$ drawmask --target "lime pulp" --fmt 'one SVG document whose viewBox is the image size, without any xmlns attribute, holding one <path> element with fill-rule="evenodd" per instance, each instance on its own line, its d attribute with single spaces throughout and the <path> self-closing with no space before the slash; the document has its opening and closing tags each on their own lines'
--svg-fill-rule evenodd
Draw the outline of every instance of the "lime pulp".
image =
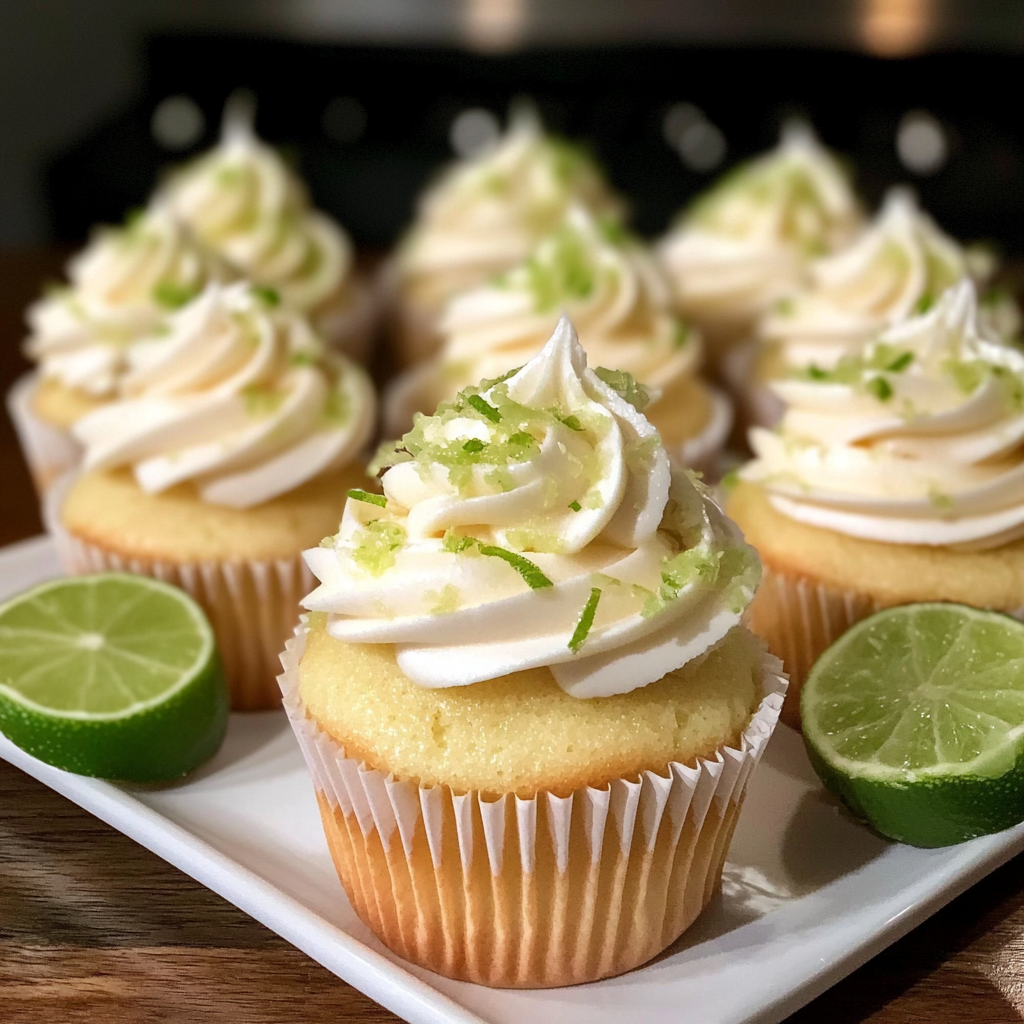
<svg viewBox="0 0 1024 1024">
<path fill-rule="evenodd" d="M 820 656 L 804 685 L 800 700 L 804 736 L 811 761 L 824 783 L 858 815 L 889 837 L 918 846 L 942 846 L 1001 830 L 1024 820 L 1024 624 L 1003 615 L 954 604 L 934 603 L 902 606 L 882 611 L 854 626 Z"/>
<path fill-rule="evenodd" d="M 199 606 L 182 590 L 148 577 L 114 573 L 66 578 L 42 584 L 0 605 L 0 729 L 12 742 L 46 763 L 81 774 L 134 782 L 166 781 L 183 775 L 214 755 L 226 732 L 229 698 L 211 628 Z"/>
</svg>

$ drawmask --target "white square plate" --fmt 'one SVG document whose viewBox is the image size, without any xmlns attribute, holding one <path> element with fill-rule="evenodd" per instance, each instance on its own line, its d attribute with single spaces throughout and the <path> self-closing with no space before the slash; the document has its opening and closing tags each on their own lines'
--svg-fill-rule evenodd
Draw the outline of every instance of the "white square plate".
<svg viewBox="0 0 1024 1024">
<path fill-rule="evenodd" d="M 441 978 L 396 958 L 363 926 L 349 906 L 332 867 L 307 772 L 283 713 L 233 714 L 226 742 L 214 760 L 182 784 L 160 789 L 132 789 L 65 773 L 33 759 L 0 736 L 0 756 L 133 838 L 256 918 L 339 976 L 413 1024 L 480 1021 L 507 1024 L 724 1024 L 778 1021 L 833 984 L 1024 847 L 1024 826 L 948 849 L 924 850 L 888 843 L 844 816 L 824 794 L 806 759 L 799 736 L 780 726 L 752 783 L 725 868 L 723 890 L 684 938 L 655 962 L 622 977 L 569 989 L 526 991 L 494 990 Z M 61 573 L 51 542 L 41 538 L 0 550 L 0 598 Z"/>
</svg>

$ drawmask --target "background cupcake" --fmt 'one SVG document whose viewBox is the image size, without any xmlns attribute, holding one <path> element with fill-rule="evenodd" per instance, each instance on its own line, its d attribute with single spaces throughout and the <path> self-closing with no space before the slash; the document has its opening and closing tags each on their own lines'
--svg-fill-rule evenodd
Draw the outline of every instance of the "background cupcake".
<svg viewBox="0 0 1024 1024">
<path fill-rule="evenodd" d="M 285 305 L 307 316 L 324 338 L 354 358 L 366 357 L 375 323 L 374 302 L 366 283 L 354 272 L 352 246 L 340 226 L 328 216 L 312 207 L 302 182 L 275 151 L 257 138 L 252 126 L 254 110 L 237 101 L 227 106 L 221 142 L 217 147 L 171 174 L 160 193 L 177 218 L 205 245 L 225 260 L 238 276 L 275 290 Z"/>
<path fill-rule="evenodd" d="M 686 211 L 658 248 L 673 287 L 679 312 L 700 327 L 716 360 L 727 347 L 748 337 L 758 318 L 804 281 L 808 264 L 812 258 L 839 248 L 853 237 L 862 223 L 861 208 L 837 159 L 818 143 L 808 126 L 790 125 L 776 149 L 734 169 L 700 197 Z"/>
<path fill-rule="evenodd" d="M 601 221 L 582 206 L 575 206 L 561 226 L 541 240 L 526 260 L 490 283 L 456 297 L 446 308 L 439 327 L 445 343 L 439 356 L 397 378 L 385 400 L 385 432 L 396 437 L 412 426 L 413 412 L 430 412 L 470 383 L 496 378 L 523 365 L 544 347 L 562 311 L 571 317 L 591 365 L 625 371 L 651 391 L 653 399 L 643 412 L 659 430 L 670 453 L 686 465 L 710 470 L 730 431 L 731 409 L 727 399 L 697 378 L 702 346 L 699 336 L 673 313 L 668 282 L 642 243 L 614 221 Z"/>
<path fill-rule="evenodd" d="M 746 783 L 774 723 L 784 683 L 739 621 L 758 579 L 758 560 L 729 521 L 683 472 L 672 469 L 656 431 L 630 403 L 592 372 L 565 318 L 546 347 L 517 373 L 481 392 L 470 387 L 382 454 L 384 497 L 349 501 L 336 539 L 305 554 L 321 585 L 303 603 L 317 613 L 287 652 L 281 688 L 312 772 L 335 865 L 357 912 L 394 951 L 434 971 L 487 984 L 530 987 L 578 983 L 626 971 L 660 952 L 694 919 L 714 892 Z"/>
<path fill-rule="evenodd" d="M 125 369 L 125 350 L 133 342 L 157 329 L 165 315 L 194 298 L 209 281 L 224 278 L 228 271 L 210 252 L 192 240 L 161 203 L 131 215 L 122 227 L 97 230 L 89 245 L 67 264 L 68 284 L 54 289 L 27 310 L 30 333 L 25 344 L 26 355 L 40 365 L 38 371 L 18 382 L 9 396 L 8 405 L 39 492 L 76 464 L 81 452 L 69 429 L 78 419 L 115 395 L 119 378 Z"/>
<path fill-rule="evenodd" d="M 766 576 L 750 613 L 750 625 L 784 661 L 795 685 L 783 717 L 798 722 L 798 687 L 818 655 L 853 623 L 882 607 L 918 601 L 955 601 L 1021 616 L 1024 598 L 1024 355 L 983 334 L 972 283 L 962 282 L 942 295 L 932 310 L 886 332 L 859 355 L 845 358 L 831 371 L 820 371 L 772 385 L 788 407 L 778 430 L 750 432 L 756 459 L 740 472 L 741 481 L 729 498 L 728 510 L 762 557 Z"/>
<path fill-rule="evenodd" d="M 436 330 L 439 313 L 453 296 L 476 287 L 525 260 L 539 240 L 562 222 L 572 204 L 582 204 L 600 216 L 621 217 L 622 205 L 589 157 L 575 146 L 545 133 L 533 108 L 518 108 L 507 133 L 483 154 L 450 167 L 420 200 L 415 221 L 402 241 L 390 272 L 393 310 L 392 335 L 399 363 L 414 363 L 435 354 L 441 341 Z"/>
<path fill-rule="evenodd" d="M 121 384 L 121 398 L 94 411 L 75 425 L 75 435 L 85 448 L 83 473 L 61 481 L 51 494 L 47 512 L 68 570 L 122 569 L 155 576 L 183 586 L 202 604 L 213 622 L 236 708 L 268 707 L 276 702 L 275 659 L 297 618 L 297 603 L 312 583 L 298 553 L 334 529 L 350 487 L 366 485 L 359 457 L 373 432 L 375 404 L 372 386 L 362 370 L 327 349 L 305 320 L 253 286 L 241 283 L 226 287 L 214 285 L 170 319 L 169 333 L 136 343 L 127 353 L 130 367 Z"/>
</svg>

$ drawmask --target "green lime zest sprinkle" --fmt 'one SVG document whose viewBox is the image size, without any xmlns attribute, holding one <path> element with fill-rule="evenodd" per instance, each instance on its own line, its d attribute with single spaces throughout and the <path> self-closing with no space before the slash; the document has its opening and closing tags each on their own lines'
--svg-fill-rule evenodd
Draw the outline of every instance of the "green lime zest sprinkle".
<svg viewBox="0 0 1024 1024">
<path fill-rule="evenodd" d="M 618 394 L 624 400 L 633 406 L 638 412 L 642 412 L 650 402 L 650 396 L 646 388 L 641 384 L 627 371 L 613 370 L 598 366 L 594 371 L 598 378 Z"/>
<path fill-rule="evenodd" d="M 395 552 L 405 543 L 407 535 L 405 530 L 400 524 L 387 520 L 378 519 L 369 522 L 355 534 L 359 544 L 352 550 L 352 558 L 359 566 L 374 576 L 379 576 L 395 564 Z"/>
<path fill-rule="evenodd" d="M 954 506 L 953 499 L 948 495 L 933 485 L 928 492 L 928 499 L 931 505 L 937 510 L 941 512 L 949 512 L 953 510 Z"/>
<path fill-rule="evenodd" d="M 169 281 L 161 281 L 154 286 L 152 294 L 155 302 L 166 309 L 175 310 L 181 308 L 197 296 L 200 289 L 191 285 L 184 285 Z"/>
<path fill-rule="evenodd" d="M 344 425 L 349 419 L 351 411 L 349 397 L 339 386 L 335 386 L 327 394 L 321 413 L 321 423 L 327 427 L 339 427 Z"/>
<path fill-rule="evenodd" d="M 332 549 L 336 547 L 336 537 L 332 535 L 333 536 L 327 536 L 321 539 L 318 546 L 321 548 Z"/>
<path fill-rule="evenodd" d="M 541 589 L 554 586 L 552 582 L 533 562 L 518 554 L 493 545 L 478 544 L 479 550 L 482 555 L 499 558 L 505 561 L 516 570 L 531 589 Z"/>
<path fill-rule="evenodd" d="M 483 391 L 487 391 L 499 384 L 503 383 L 518 373 L 524 367 L 518 366 L 508 371 L 496 378 L 482 380 L 479 386 L 479 390 Z"/>
<path fill-rule="evenodd" d="M 786 316 L 790 316 L 794 311 L 794 303 L 792 298 L 782 298 L 776 302 L 774 309 L 777 315 Z"/>
<path fill-rule="evenodd" d="M 925 292 L 918 299 L 914 307 L 914 313 L 920 315 L 928 312 L 934 306 L 935 298 L 933 294 L 929 292 Z"/>
<path fill-rule="evenodd" d="M 250 385 L 242 390 L 242 396 L 246 413 L 251 416 L 268 416 L 276 412 L 286 398 L 286 393 L 272 388 L 258 385 Z"/>
<path fill-rule="evenodd" d="M 440 592 L 430 591 L 425 592 L 425 598 L 435 601 L 431 610 L 431 614 L 447 614 L 457 610 L 461 602 L 461 596 L 459 590 L 451 584 L 446 584 Z"/>
<path fill-rule="evenodd" d="M 386 496 L 368 492 L 359 488 L 351 488 L 347 493 L 349 498 L 381 507 L 386 507 L 387 501 Z"/>
<path fill-rule="evenodd" d="M 880 401 L 885 402 L 892 398 L 894 392 L 890 383 L 884 377 L 872 377 L 865 384 L 866 390 L 872 394 Z"/>
<path fill-rule="evenodd" d="M 319 353 L 314 349 L 304 349 L 293 352 L 289 358 L 289 365 L 295 367 L 316 365 L 319 361 Z"/>
<path fill-rule="evenodd" d="M 562 416 L 558 415 L 557 418 L 561 423 L 571 430 L 578 432 L 584 431 L 584 427 L 577 416 L 570 414 L 571 415 Z"/>
<path fill-rule="evenodd" d="M 886 368 L 887 372 L 897 373 L 901 372 L 910 366 L 915 357 L 913 352 L 909 351 L 905 351 L 894 359 Z"/>
<path fill-rule="evenodd" d="M 585 642 L 591 630 L 602 591 L 596 587 L 591 589 L 589 597 L 581 613 L 574 631 L 567 645 L 572 650 L 574 654 L 578 652 Z"/>
<path fill-rule="evenodd" d="M 673 331 L 673 346 L 676 350 L 680 350 L 686 347 L 690 342 L 692 335 L 691 329 L 687 324 L 680 320 L 676 320 Z"/>
<path fill-rule="evenodd" d="M 475 453 L 481 451 L 486 447 L 486 443 L 478 438 L 471 438 L 462 445 L 463 450 L 469 453 Z"/>
<path fill-rule="evenodd" d="M 452 526 L 446 530 L 443 540 L 443 548 L 446 552 L 453 553 L 460 553 L 472 547 L 477 543 L 476 539 L 471 537 L 458 535 Z"/>
<path fill-rule="evenodd" d="M 510 444 L 529 447 L 533 445 L 535 441 L 533 435 L 525 431 L 518 431 L 510 436 L 508 440 Z"/>
<path fill-rule="evenodd" d="M 572 511 L 577 512 L 581 511 L 582 507 L 578 501 L 574 500 L 568 506 Z"/>
<path fill-rule="evenodd" d="M 486 418 L 492 422 L 497 423 L 501 421 L 501 413 L 478 394 L 473 394 L 468 396 L 467 403 L 474 409 Z"/>
<path fill-rule="evenodd" d="M 250 288 L 251 293 L 258 298 L 268 306 L 272 308 L 279 306 L 281 301 L 280 294 L 275 288 L 266 285 L 252 284 Z"/>
<path fill-rule="evenodd" d="M 735 489 L 740 482 L 740 478 L 738 469 L 732 469 L 723 476 L 720 482 L 720 488 L 727 493 Z"/>
</svg>

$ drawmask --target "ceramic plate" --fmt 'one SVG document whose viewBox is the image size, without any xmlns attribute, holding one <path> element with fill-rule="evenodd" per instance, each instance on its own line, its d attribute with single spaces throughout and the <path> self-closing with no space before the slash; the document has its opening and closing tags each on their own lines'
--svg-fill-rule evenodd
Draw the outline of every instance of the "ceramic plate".
<svg viewBox="0 0 1024 1024">
<path fill-rule="evenodd" d="M 780 726 L 753 780 L 725 869 L 722 890 L 689 933 L 656 961 L 623 977 L 569 989 L 528 991 L 494 990 L 444 979 L 406 963 L 386 950 L 357 919 L 337 881 L 323 836 L 311 785 L 283 712 L 232 716 L 227 741 L 215 759 L 183 784 L 157 790 L 118 786 L 57 771 L 25 754 L 0 736 L 0 756 L 114 826 L 244 910 L 339 976 L 413 1024 L 480 1021 L 505 1024 L 723 1024 L 778 1021 L 827 988 L 1024 847 L 1024 826 L 948 849 L 926 851 L 888 843 L 846 817 L 824 795 L 806 759 L 799 736 Z M 51 543 L 41 538 L 0 550 L 0 598 L 61 572 Z"/>
</svg>

